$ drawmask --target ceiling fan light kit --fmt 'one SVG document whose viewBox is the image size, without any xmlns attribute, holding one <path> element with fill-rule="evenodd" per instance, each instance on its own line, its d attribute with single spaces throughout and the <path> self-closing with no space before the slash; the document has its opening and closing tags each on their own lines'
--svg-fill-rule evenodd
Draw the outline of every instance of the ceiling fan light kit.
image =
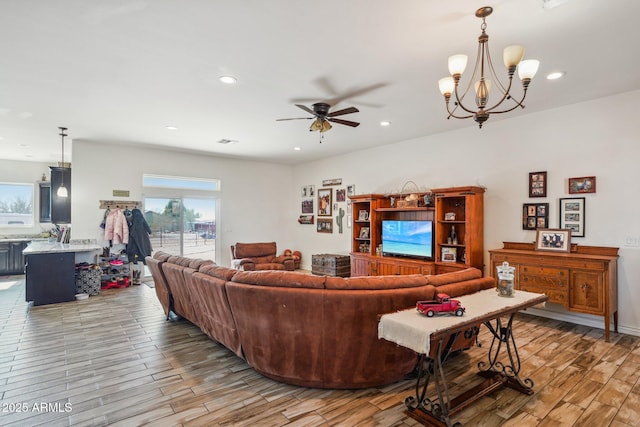
<svg viewBox="0 0 640 427">
<path fill-rule="evenodd" d="M 352 127 L 356 127 L 360 125 L 360 123 L 352 121 L 336 118 L 338 116 L 359 112 L 358 108 L 350 107 L 331 112 L 330 111 L 331 106 L 327 103 L 323 102 L 318 102 L 313 104 L 311 108 L 301 104 L 294 104 L 299 108 L 313 115 L 313 117 L 305 117 L 295 118 L 277 119 L 277 121 L 312 119 L 314 120 L 309 129 L 311 131 L 317 131 L 321 133 L 326 132 L 332 128 L 331 122 Z"/>
<path fill-rule="evenodd" d="M 478 39 L 478 48 L 475 66 L 469 83 L 462 93 L 459 92 L 459 83 L 467 64 L 467 56 L 459 54 L 450 56 L 448 62 L 449 72 L 452 76 L 440 79 L 438 83 L 440 92 L 444 95 L 448 116 L 460 119 L 473 118 L 481 129 L 484 122 L 493 114 L 499 114 L 512 111 L 518 107 L 524 108 L 523 102 L 526 96 L 529 84 L 534 77 L 539 67 L 539 60 L 523 60 L 525 48 L 519 45 L 513 45 L 505 48 L 503 54 L 503 61 L 508 73 L 508 81 L 506 87 L 502 85 L 495 72 L 490 55 L 486 30 L 486 19 L 493 11 L 492 7 L 486 6 L 477 10 L 475 16 L 482 19 L 481 28 L 482 32 Z M 513 76 L 517 70 L 522 83 L 522 95 L 519 100 L 511 94 Z M 475 108 L 464 105 L 463 100 L 473 85 L 475 95 Z M 500 92 L 498 101 L 494 105 L 489 105 L 489 98 L 493 88 Z M 508 100 L 512 102 L 504 106 L 502 110 L 496 109 Z M 454 96 L 453 109 L 449 104 Z M 457 112 L 458 106 L 463 112 Z"/>
</svg>

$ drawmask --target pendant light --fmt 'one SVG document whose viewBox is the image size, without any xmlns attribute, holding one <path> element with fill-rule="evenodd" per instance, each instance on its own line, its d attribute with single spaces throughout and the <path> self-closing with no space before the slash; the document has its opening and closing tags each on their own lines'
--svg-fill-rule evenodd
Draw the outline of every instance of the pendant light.
<svg viewBox="0 0 640 427">
<path fill-rule="evenodd" d="M 68 191 L 64 184 L 64 171 L 65 167 L 64 158 L 64 137 L 68 135 L 64 132 L 68 129 L 64 127 L 59 127 L 62 143 L 61 170 L 61 183 L 56 192 L 57 196 L 64 198 L 68 197 Z"/>
</svg>

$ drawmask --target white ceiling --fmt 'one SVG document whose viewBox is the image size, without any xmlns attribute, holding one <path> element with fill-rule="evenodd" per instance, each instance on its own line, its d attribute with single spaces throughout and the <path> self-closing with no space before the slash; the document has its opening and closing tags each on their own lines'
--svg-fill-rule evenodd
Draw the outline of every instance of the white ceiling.
<svg viewBox="0 0 640 427">
<path fill-rule="evenodd" d="M 180 0 L 0 0 L 0 159 L 54 162 L 60 160 L 59 125 L 68 127 L 69 139 L 168 147 L 293 164 L 474 125 L 472 120 L 448 120 L 436 80 L 447 75 L 447 56 L 466 52 L 474 60 L 481 21 L 473 15 L 478 7 L 490 5 L 495 11 L 487 20 L 491 52 L 502 73 L 501 51 L 506 45 L 518 43 L 527 46 L 527 57 L 541 60 L 540 70 L 530 87 L 525 109 L 489 119 L 485 127 L 499 120 L 640 88 L 640 58 L 638 54 L 640 0 L 570 0 L 552 9 L 543 9 L 543 0 L 497 0 L 490 2 L 471 0 Z M 329 100 L 335 110 L 355 105 L 361 112 L 340 117 L 362 123 L 357 129 L 336 124 L 320 145 L 318 132 L 308 132 L 309 120 L 279 121 L 275 119 L 308 116 L 293 103 L 309 104 Z M 560 81 L 546 81 L 543 76 L 558 69 L 567 73 Z M 218 82 L 219 75 L 234 75 L 239 82 L 231 87 Z M 216 142 L 224 138 L 239 141 L 225 146 Z M 380 127 L 381 120 L 391 120 L 392 126 Z M 170 124 L 179 128 L 172 131 L 166 129 Z"/>
</svg>

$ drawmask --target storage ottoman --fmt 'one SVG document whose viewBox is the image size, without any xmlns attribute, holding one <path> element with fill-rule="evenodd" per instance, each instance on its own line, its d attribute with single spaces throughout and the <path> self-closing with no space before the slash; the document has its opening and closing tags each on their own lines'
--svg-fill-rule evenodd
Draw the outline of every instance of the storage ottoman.
<svg viewBox="0 0 640 427">
<path fill-rule="evenodd" d="M 346 255 L 328 254 L 318 254 L 316 255 L 312 255 L 312 273 L 316 275 L 320 275 L 344 277 L 350 277 L 350 256 Z"/>
</svg>

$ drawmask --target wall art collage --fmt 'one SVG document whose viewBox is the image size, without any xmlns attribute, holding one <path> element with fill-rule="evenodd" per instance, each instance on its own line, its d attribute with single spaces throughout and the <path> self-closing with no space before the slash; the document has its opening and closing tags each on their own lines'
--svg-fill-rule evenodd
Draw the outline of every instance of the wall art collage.
<svg viewBox="0 0 640 427">
<path fill-rule="evenodd" d="M 570 251 L 570 237 L 585 237 L 585 215 L 586 197 L 581 197 L 559 198 L 558 221 L 558 228 L 549 228 L 549 203 L 524 203 L 522 210 L 522 229 L 527 230 L 537 230 L 536 249 L 558 251 Z M 596 193 L 596 176 L 583 177 L 568 178 L 567 194 L 573 194 Z M 547 171 L 529 172 L 529 198 L 547 197 Z"/>
<path fill-rule="evenodd" d="M 298 224 L 316 224 L 316 231 L 320 233 L 333 233 L 335 220 L 335 225 L 339 233 L 343 233 L 343 226 L 351 227 L 351 201 L 348 197 L 355 194 L 355 185 L 348 185 L 344 187 L 336 187 L 342 185 L 342 178 L 322 180 L 322 188 L 318 188 L 314 185 L 306 185 L 301 187 L 301 214 L 298 219 Z"/>
</svg>

